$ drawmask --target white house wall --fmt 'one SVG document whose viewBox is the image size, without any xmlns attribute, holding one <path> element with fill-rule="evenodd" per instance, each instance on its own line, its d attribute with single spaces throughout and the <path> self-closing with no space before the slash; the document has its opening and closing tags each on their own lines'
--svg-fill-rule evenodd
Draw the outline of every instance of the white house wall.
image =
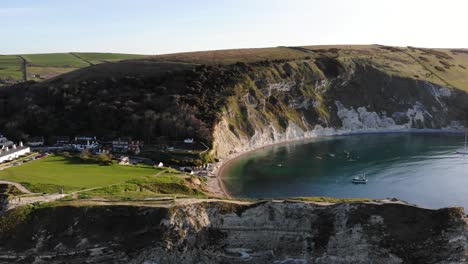
<svg viewBox="0 0 468 264">
<path fill-rule="evenodd" d="M 20 149 L 19 149 L 16 151 L 0 157 L 0 162 L 10 161 L 18 158 L 21 156 L 26 154 L 30 152 L 30 148 L 28 147 Z"/>
</svg>

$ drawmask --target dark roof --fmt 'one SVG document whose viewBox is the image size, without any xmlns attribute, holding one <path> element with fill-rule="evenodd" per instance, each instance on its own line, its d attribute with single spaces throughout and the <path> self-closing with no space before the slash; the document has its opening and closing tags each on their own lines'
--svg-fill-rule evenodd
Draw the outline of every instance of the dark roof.
<svg viewBox="0 0 468 264">
<path fill-rule="evenodd" d="M 5 141 L 0 141 L 0 148 L 1 150 L 2 146 L 8 147 L 13 145 L 14 143 L 11 141 L 7 140 Z"/>
</svg>

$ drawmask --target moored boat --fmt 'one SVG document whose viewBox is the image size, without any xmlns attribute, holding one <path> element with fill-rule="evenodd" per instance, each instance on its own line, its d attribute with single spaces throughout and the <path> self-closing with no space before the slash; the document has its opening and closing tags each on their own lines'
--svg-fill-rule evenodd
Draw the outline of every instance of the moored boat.
<svg viewBox="0 0 468 264">
<path fill-rule="evenodd" d="M 362 176 L 357 176 L 352 179 L 352 182 L 356 184 L 366 184 L 368 181 L 367 177 L 364 175 Z"/>
</svg>

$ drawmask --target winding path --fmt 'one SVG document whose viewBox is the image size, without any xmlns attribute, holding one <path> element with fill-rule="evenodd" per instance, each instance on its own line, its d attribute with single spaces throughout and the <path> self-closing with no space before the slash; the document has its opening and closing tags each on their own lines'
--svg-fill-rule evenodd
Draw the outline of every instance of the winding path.
<svg viewBox="0 0 468 264">
<path fill-rule="evenodd" d="M 22 185 L 20 183 L 8 181 L 0 180 L 0 184 L 5 184 L 12 185 L 19 189 L 22 192 L 26 194 L 32 194 L 32 192 L 30 191 Z"/>
</svg>

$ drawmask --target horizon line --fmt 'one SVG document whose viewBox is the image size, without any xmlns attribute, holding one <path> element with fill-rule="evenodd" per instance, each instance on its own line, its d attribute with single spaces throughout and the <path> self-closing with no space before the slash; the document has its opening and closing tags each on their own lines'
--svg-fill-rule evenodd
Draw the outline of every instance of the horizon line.
<svg viewBox="0 0 468 264">
<path fill-rule="evenodd" d="M 60 54 L 85 53 L 93 53 L 100 54 L 98 53 L 117 54 L 139 55 L 148 56 L 168 55 L 177 54 L 190 53 L 201 52 L 222 51 L 233 50 L 256 49 L 280 48 L 285 47 L 285 48 L 296 47 L 309 47 L 332 46 L 382 46 L 402 48 L 406 48 L 413 47 L 417 48 L 434 49 L 468 49 L 468 47 L 438 47 L 416 46 L 409 45 L 405 46 L 397 45 L 373 44 L 317 44 L 315 45 L 284 45 L 274 46 L 252 47 L 238 47 L 228 48 L 212 49 L 190 50 L 173 52 L 148 54 L 143 53 L 129 52 L 120 51 L 116 52 L 104 51 L 66 51 L 48 52 L 26 53 L 0 53 L 0 56 L 12 56 L 35 55 Z"/>
</svg>

